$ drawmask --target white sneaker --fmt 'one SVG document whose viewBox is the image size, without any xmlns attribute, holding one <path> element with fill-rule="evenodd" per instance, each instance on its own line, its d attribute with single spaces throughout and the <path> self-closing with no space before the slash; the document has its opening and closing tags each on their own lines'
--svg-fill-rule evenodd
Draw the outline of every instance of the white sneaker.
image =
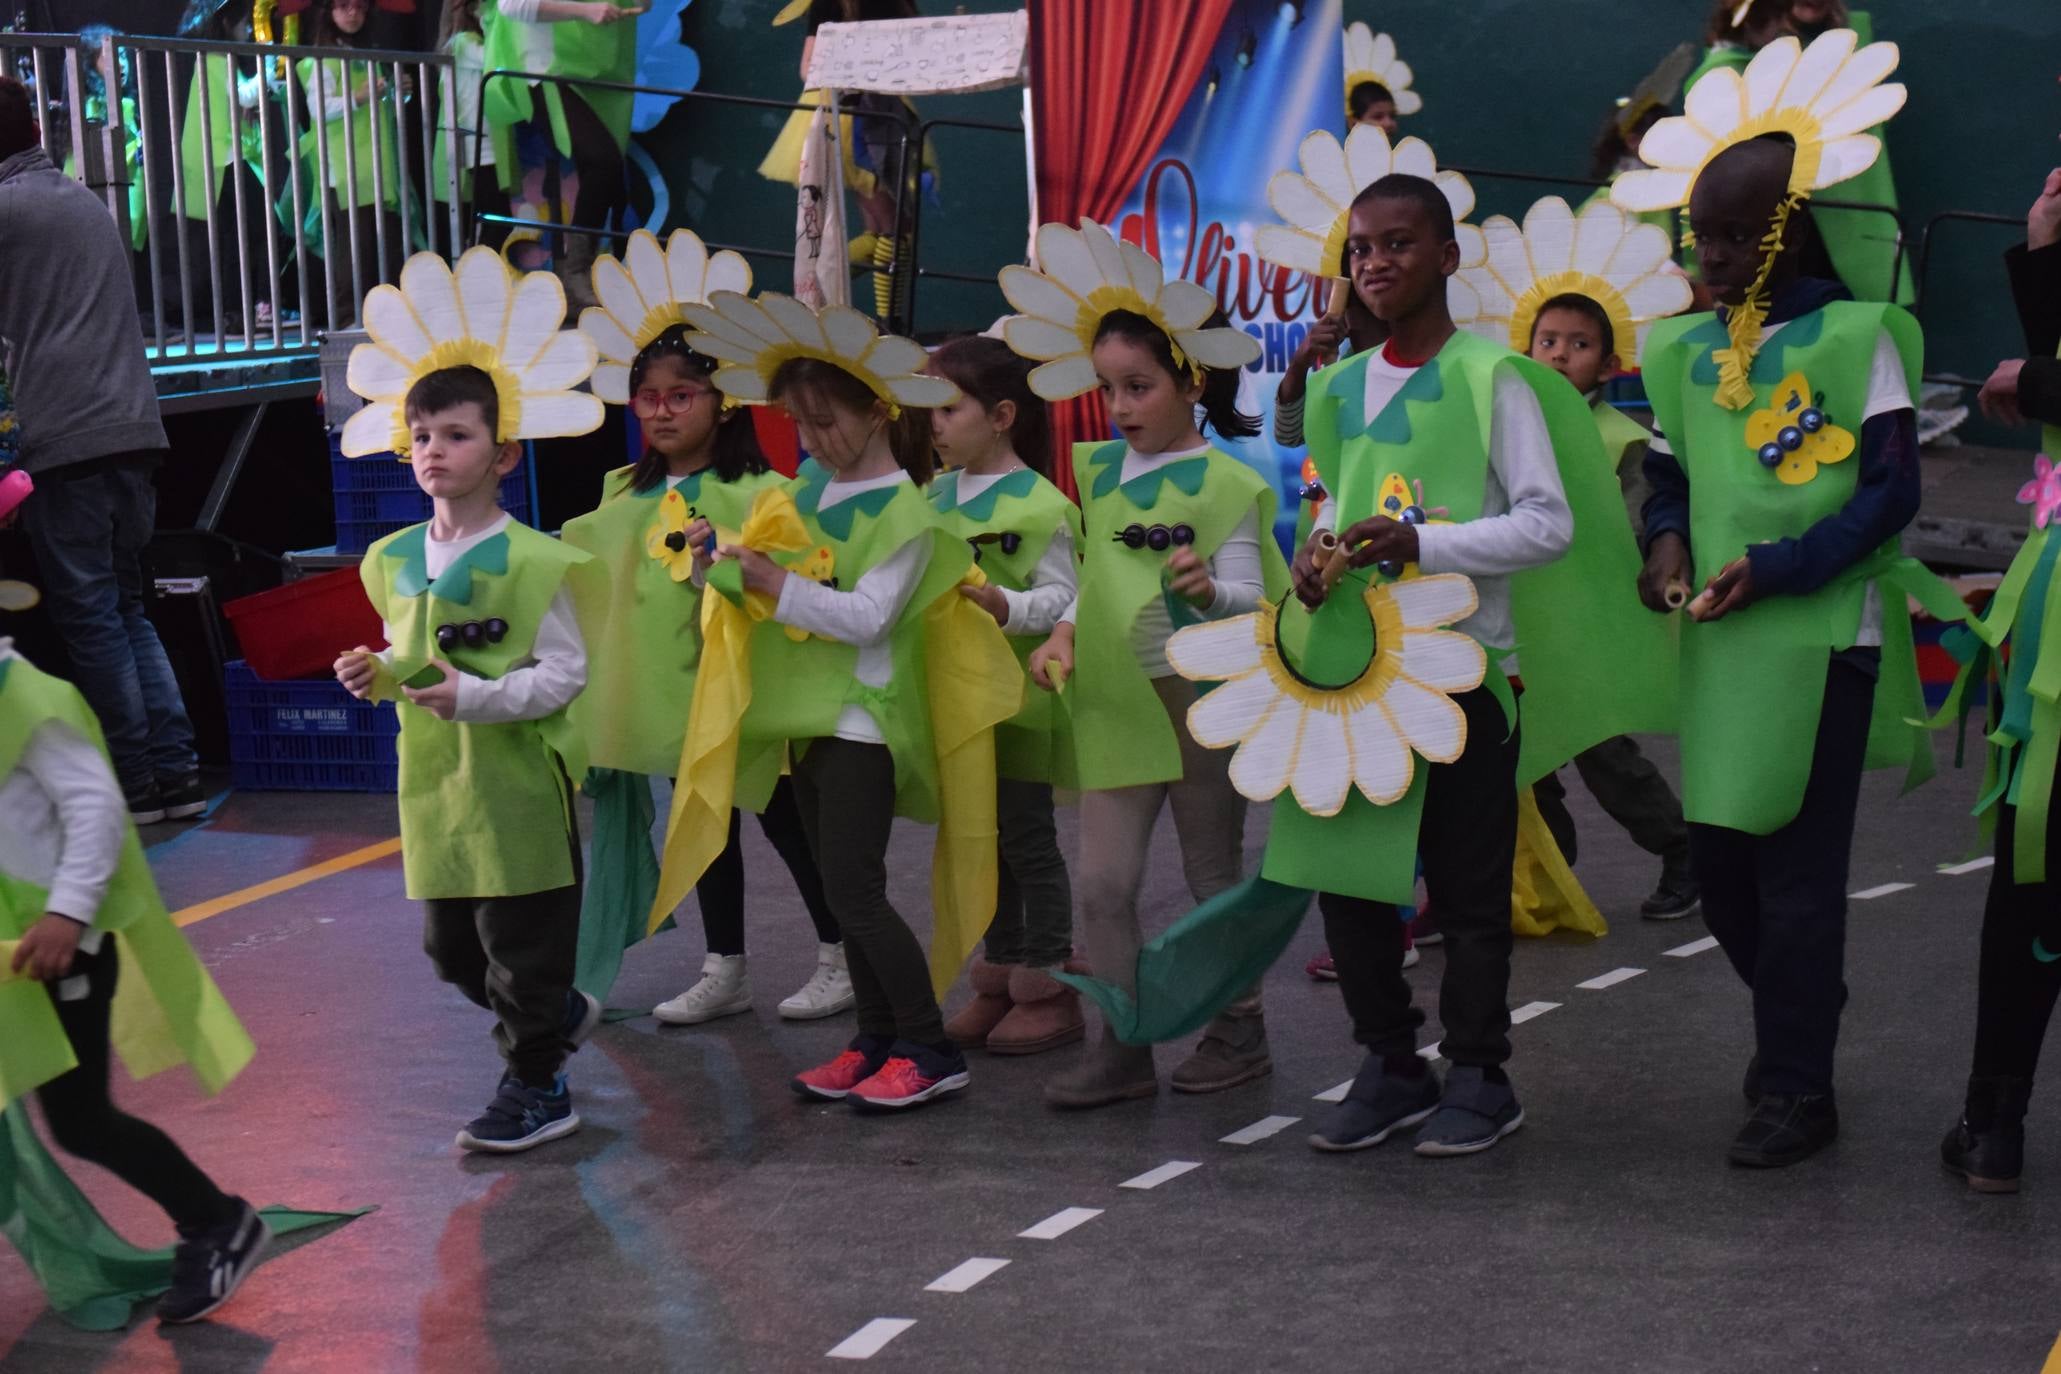
<svg viewBox="0 0 2061 1374">
<path fill-rule="evenodd" d="M 1405 950 L 1401 963 L 1401 967 L 1406 970 L 1417 966 L 1421 960 L 1421 955 L 1414 945 Z"/>
<path fill-rule="evenodd" d="M 804 986 L 779 1004 L 780 1016 L 789 1019 L 820 1019 L 848 1010 L 854 1005 L 855 998 L 842 943 L 834 944 L 819 944 L 819 959 L 815 971 Z"/>
<path fill-rule="evenodd" d="M 656 1007 L 653 1014 L 660 1022 L 677 1025 L 697 1024 L 725 1016 L 749 1012 L 752 1008 L 752 994 L 744 955 L 726 956 L 710 953 L 705 957 L 701 980 L 680 995 Z"/>
</svg>

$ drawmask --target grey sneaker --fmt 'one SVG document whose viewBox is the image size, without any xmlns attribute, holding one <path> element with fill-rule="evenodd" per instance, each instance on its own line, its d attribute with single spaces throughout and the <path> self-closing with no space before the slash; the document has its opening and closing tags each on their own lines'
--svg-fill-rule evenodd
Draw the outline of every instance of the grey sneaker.
<svg viewBox="0 0 2061 1374">
<path fill-rule="evenodd" d="M 1262 1014 L 1240 1015 L 1225 1013 L 1213 1019 L 1194 1051 L 1173 1072 L 1170 1081 L 1174 1091 L 1195 1094 L 1220 1092 L 1271 1073 L 1271 1059 Z"/>
<path fill-rule="evenodd" d="M 1523 1125 L 1524 1115 L 1510 1084 L 1490 1083 L 1481 1067 L 1456 1065 L 1449 1071 L 1439 1106 L 1416 1134 L 1415 1153 L 1427 1157 L 1459 1156 L 1484 1151 Z"/>
<path fill-rule="evenodd" d="M 1320 1151 L 1339 1152 L 1359 1150 L 1383 1143 L 1394 1132 L 1423 1122 L 1437 1109 L 1442 1095 L 1436 1074 L 1428 1071 L 1415 1079 L 1385 1074 L 1379 1057 L 1369 1054 L 1344 1099 L 1331 1108 L 1308 1138 L 1310 1146 Z"/>
</svg>

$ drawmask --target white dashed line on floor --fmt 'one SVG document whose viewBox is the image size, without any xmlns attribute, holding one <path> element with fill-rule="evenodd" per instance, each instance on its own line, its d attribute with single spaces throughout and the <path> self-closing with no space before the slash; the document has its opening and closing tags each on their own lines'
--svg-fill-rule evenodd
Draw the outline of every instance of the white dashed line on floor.
<svg viewBox="0 0 2061 1374">
<path fill-rule="evenodd" d="M 1717 947 L 1718 941 L 1713 935 L 1662 952 L 1665 957 L 1684 958 L 1700 954 Z"/>
<path fill-rule="evenodd" d="M 1533 1001 L 1510 1011 L 1510 1021 L 1513 1026 L 1525 1023 L 1561 1006 L 1559 1002 Z"/>
<path fill-rule="evenodd" d="M 1849 900 L 1872 900 L 1911 889 L 1914 885 L 1910 883 L 1891 882 L 1849 894 Z"/>
<path fill-rule="evenodd" d="M 1174 1160 L 1125 1181 L 1117 1186 L 1125 1189 L 1146 1190 L 1152 1189 L 1200 1167 L 1200 1162 Z"/>
<path fill-rule="evenodd" d="M 1329 1103 L 1334 1103 L 1343 1101 L 1355 1080 L 1349 1079 L 1314 1095 L 1312 1100 Z"/>
<path fill-rule="evenodd" d="M 871 1358 L 896 1337 L 916 1324 L 915 1319 L 899 1318 L 875 1318 L 825 1353 L 830 1358 L 860 1360 Z"/>
<path fill-rule="evenodd" d="M 1645 970 L 1632 967 L 1622 967 L 1577 984 L 1578 989 L 1589 990 L 1603 990 L 1643 974 Z"/>
<path fill-rule="evenodd" d="M 1027 1229 L 1018 1233 L 1018 1238 L 1045 1240 L 1056 1239 L 1088 1221 L 1102 1215 L 1102 1209 L 1070 1207 L 1058 1212 Z"/>
<path fill-rule="evenodd" d="M 925 1292 L 964 1293 L 1009 1264 L 1010 1259 L 978 1257 L 970 1258 L 925 1286 Z"/>
<path fill-rule="evenodd" d="M 1993 866 L 1995 856 L 1984 856 L 1979 858 L 1951 866 L 1942 866 L 1937 870 L 1942 876 L 1959 876 Z"/>
<path fill-rule="evenodd" d="M 1237 1131 L 1220 1138 L 1219 1143 L 1242 1146 L 1249 1145 L 1268 1138 L 1297 1123 L 1302 1118 L 1293 1116 L 1270 1115 Z"/>
</svg>

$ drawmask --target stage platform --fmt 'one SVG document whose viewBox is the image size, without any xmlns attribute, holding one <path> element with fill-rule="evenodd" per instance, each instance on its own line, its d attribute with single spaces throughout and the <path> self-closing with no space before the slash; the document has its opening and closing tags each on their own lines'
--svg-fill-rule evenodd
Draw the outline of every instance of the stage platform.
<svg viewBox="0 0 2061 1374">
<path fill-rule="evenodd" d="M 239 334 L 225 340 L 207 334 L 195 339 L 190 349 L 184 341 L 146 347 L 157 388 L 161 412 L 170 415 L 194 411 L 249 406 L 265 402 L 315 396 L 320 388 L 320 342 L 281 350 L 269 346 L 246 348 Z"/>
</svg>

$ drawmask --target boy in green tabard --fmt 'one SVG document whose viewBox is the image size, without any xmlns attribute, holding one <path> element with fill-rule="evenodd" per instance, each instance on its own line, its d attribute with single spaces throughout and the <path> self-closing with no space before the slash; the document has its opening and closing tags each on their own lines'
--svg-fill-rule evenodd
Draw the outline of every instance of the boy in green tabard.
<svg viewBox="0 0 2061 1374">
<path fill-rule="evenodd" d="M 1688 859 L 1688 840 L 1680 803 L 1669 785 L 1629 735 L 1616 736 L 1575 755 L 1574 768 L 1601 806 L 1642 848 L 1662 859 L 1663 869 L 1656 889 L 1641 903 L 1641 916 L 1656 920 L 1682 919 L 1697 911 L 1700 900 Z M 1587 399 L 1609 462 L 1619 480 L 1636 532 L 1647 489 L 1642 471 L 1650 431 L 1603 398 L 1601 383 L 1619 370 L 1619 346 L 1609 312 L 1590 296 L 1569 292 L 1549 298 L 1539 306 L 1532 323 L 1530 357 L 1564 376 Z M 1574 862 L 1574 826 L 1557 773 L 1547 773 L 1533 787 L 1542 813 L 1569 863 Z"/>
<path fill-rule="evenodd" d="M 375 655 L 361 648 L 337 659 L 337 679 L 359 698 L 400 700 L 399 799 L 407 895 L 426 904 L 425 947 L 440 976 L 497 1017 L 496 1040 L 507 1067 L 491 1105 L 456 1136 L 462 1149 L 502 1153 L 525 1150 L 579 1127 L 561 1065 L 600 1020 L 599 1002 L 573 989 L 580 909 L 579 847 L 565 767 L 547 736 L 586 681 L 586 656 L 566 582 L 591 556 L 512 521 L 497 505 L 498 484 L 521 459 L 520 443 L 496 441 L 500 402 L 493 379 L 479 368 L 460 366 L 428 372 L 411 386 L 403 403 L 416 481 L 433 500 L 433 519 L 388 536 L 368 549 L 360 574 L 392 648 Z"/>
<path fill-rule="evenodd" d="M 1930 773 L 1930 749 L 1910 721 L 1922 714 L 1905 595 L 1938 589 L 1925 573 L 1897 555 L 1897 534 L 1919 509 L 1920 479 L 1913 400 L 1923 348 L 1915 320 L 1894 305 L 1853 303 L 1839 283 L 1800 276 L 1804 151 L 1821 160 L 1807 127 L 1803 147 L 1787 135 L 1752 137 L 1722 145 L 1697 173 L 1688 207 L 1704 274 L 1721 311 L 1675 318 L 1654 327 L 1643 369 L 1659 432 L 1650 443 L 1642 597 L 1656 612 L 1669 610 L 1668 586 L 1701 586 L 1681 635 L 1684 804 L 1706 921 L 1753 994 L 1756 1047 L 1744 1084 L 1754 1111 L 1729 1150 L 1733 1163 L 1760 1168 L 1798 1163 L 1837 1137 L 1832 1061 L 1842 1007 L 1847 872 L 1861 772 L 1865 766 L 1904 765 L 1916 781 Z M 1950 596 L 1927 598 L 1951 619 L 1958 615 Z"/>
<path fill-rule="evenodd" d="M 1294 568 L 1296 594 L 1312 613 L 1282 610 L 1279 655 L 1307 690 L 1337 691 L 1349 712 L 1371 691 L 1400 720 L 1406 695 L 1382 675 L 1384 601 L 1394 600 L 1412 627 L 1418 602 L 1445 602 L 1435 619 L 1474 639 L 1487 655 L 1446 634 L 1433 677 L 1408 683 L 1409 745 L 1426 758 L 1401 797 L 1376 805 L 1364 776 L 1339 809 L 1324 816 L 1278 802 L 1263 873 L 1271 882 L 1316 889 L 1342 992 L 1367 1058 L 1347 1094 L 1309 1139 L 1319 1150 L 1360 1150 L 1418 1123 L 1417 1153 L 1443 1157 L 1485 1150 L 1522 1124 L 1523 1113 L 1503 1066 L 1510 1052 L 1506 998 L 1512 945 L 1510 882 L 1516 840 L 1517 788 L 1589 745 L 1630 729 L 1666 728 L 1663 639 L 1608 578 L 1630 574 L 1638 559 L 1614 480 L 1581 396 L 1540 366 L 1481 336 L 1455 329 L 1446 288 L 1461 259 L 1449 203 L 1433 182 L 1399 173 L 1362 189 L 1349 211 L 1346 252 L 1355 291 L 1391 329 L 1385 345 L 1316 374 L 1304 424 L 1327 497 Z M 1394 905 L 1409 898 L 1417 855 L 1440 910 L 1447 958 L 1440 1000 L 1444 1055 L 1453 1065 L 1443 1087 L 1415 1043 L 1424 1019 L 1401 972 L 1405 936 Z M 1336 535 L 1352 565 L 1335 583 L 1322 572 L 1320 544 Z M 1521 721 L 1508 678 L 1521 655 L 1525 688 Z M 1466 575 L 1434 582 L 1413 583 L 1418 573 Z M 1415 498 L 1389 508 L 1397 485 Z"/>
</svg>

